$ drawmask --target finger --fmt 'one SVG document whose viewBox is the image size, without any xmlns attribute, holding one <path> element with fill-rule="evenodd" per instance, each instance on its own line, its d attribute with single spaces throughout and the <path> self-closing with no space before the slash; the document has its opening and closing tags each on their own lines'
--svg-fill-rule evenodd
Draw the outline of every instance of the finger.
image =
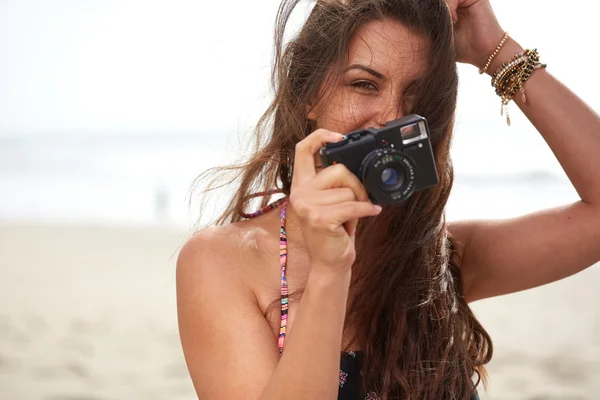
<svg viewBox="0 0 600 400">
<path fill-rule="evenodd" d="M 358 222 L 358 219 L 353 219 L 348 221 L 343 225 L 346 231 L 350 237 L 354 237 L 355 236 Z"/>
<path fill-rule="evenodd" d="M 293 170 L 292 183 L 296 187 L 305 183 L 314 178 L 316 174 L 314 156 L 317 151 L 327 143 L 341 140 L 343 135 L 323 129 L 318 129 L 296 144 L 295 151 L 294 166 Z"/>
<path fill-rule="evenodd" d="M 336 204 L 351 201 L 359 201 L 354 191 L 348 187 L 342 187 L 340 188 L 336 188 L 318 191 L 313 197 L 312 203 L 316 205 L 321 206 Z"/>
<path fill-rule="evenodd" d="M 360 180 L 342 164 L 335 164 L 325 168 L 317 174 L 312 184 L 314 189 L 321 190 L 346 187 L 352 189 L 358 201 L 367 201 L 369 200 L 367 191 Z"/>
<path fill-rule="evenodd" d="M 351 201 L 322 207 L 318 210 L 321 215 L 326 215 L 328 226 L 326 228 L 331 231 L 337 231 L 342 225 L 351 237 L 354 234 L 356 229 L 356 222 L 352 221 L 365 217 L 378 215 L 381 211 L 381 206 L 373 204 L 369 202 Z"/>
<path fill-rule="evenodd" d="M 459 0 L 446 0 L 447 5 L 450 13 L 455 24 L 458 20 L 458 16 L 457 11 Z"/>
</svg>

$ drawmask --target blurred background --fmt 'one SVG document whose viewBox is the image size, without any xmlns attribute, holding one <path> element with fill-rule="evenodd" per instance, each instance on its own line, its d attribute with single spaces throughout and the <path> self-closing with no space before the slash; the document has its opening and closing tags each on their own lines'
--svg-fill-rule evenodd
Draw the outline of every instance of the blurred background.
<svg viewBox="0 0 600 400">
<path fill-rule="evenodd" d="M 0 0 L 0 400 L 191 399 L 195 398 L 178 339 L 175 303 L 174 267 L 179 248 L 192 233 L 198 216 L 198 196 L 189 194 L 194 178 L 207 168 L 235 160 L 242 152 L 253 126 L 270 100 L 269 78 L 273 24 L 279 1 L 103 0 Z M 575 276 L 537 289 L 472 304 L 474 310 L 495 341 L 495 356 L 489 367 L 490 383 L 485 399 L 597 399 L 600 387 L 600 268 L 593 267 Z M 447 209 L 448 219 L 510 217 L 578 200 L 577 195 L 544 141 L 513 103 L 510 107 L 512 126 L 507 127 L 487 77 L 479 75 L 474 67 L 461 64 L 459 101 L 453 155 L 457 180 Z M 596 52 L 587 50 L 598 41 L 597 4 L 584 0 L 565 2 L 492 0 L 502 26 L 525 47 L 538 48 L 550 71 L 596 109 L 600 109 Z M 291 27 L 298 28 L 311 5 L 300 6 Z M 223 204 L 217 203 L 202 219 L 210 220 Z"/>
</svg>

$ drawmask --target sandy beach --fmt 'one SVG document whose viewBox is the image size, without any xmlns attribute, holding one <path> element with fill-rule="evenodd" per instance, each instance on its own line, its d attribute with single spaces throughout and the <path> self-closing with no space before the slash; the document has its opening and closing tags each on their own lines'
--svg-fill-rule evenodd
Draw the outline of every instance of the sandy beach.
<svg viewBox="0 0 600 400">
<path fill-rule="evenodd" d="M 46 400 L 194 399 L 195 395 L 185 365 L 178 337 L 175 309 L 175 291 L 174 268 L 178 249 L 188 235 L 186 231 L 163 228 L 130 228 L 0 224 L 0 400 Z M 489 366 L 490 383 L 487 394 L 482 393 L 486 399 L 597 399 L 600 386 L 600 268 L 596 266 L 568 279 L 530 291 L 474 303 L 472 307 L 495 341 L 495 358 Z"/>
</svg>

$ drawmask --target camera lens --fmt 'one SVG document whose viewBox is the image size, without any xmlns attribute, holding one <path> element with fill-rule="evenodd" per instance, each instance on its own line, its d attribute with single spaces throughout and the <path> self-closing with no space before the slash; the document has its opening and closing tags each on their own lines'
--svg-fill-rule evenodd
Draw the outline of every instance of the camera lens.
<svg viewBox="0 0 600 400">
<path fill-rule="evenodd" d="M 394 204 L 402 202 L 406 200 L 411 196 L 415 189 L 415 163 L 409 156 L 393 148 L 378 148 L 368 154 L 362 161 L 359 173 L 359 177 L 367 190 L 372 201 L 378 204 Z"/>
<path fill-rule="evenodd" d="M 386 168 L 381 172 L 381 176 L 380 178 L 383 185 L 386 189 L 392 191 L 397 189 L 403 184 L 404 180 L 404 176 L 403 172 L 399 172 L 394 168 Z"/>
</svg>

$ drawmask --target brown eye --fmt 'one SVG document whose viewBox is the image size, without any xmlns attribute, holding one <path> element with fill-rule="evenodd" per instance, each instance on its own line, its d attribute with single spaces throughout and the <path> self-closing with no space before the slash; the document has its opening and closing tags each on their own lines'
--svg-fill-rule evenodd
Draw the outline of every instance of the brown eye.
<svg viewBox="0 0 600 400">
<path fill-rule="evenodd" d="M 351 83 L 351 86 L 354 87 L 364 90 L 377 90 L 377 86 L 373 83 L 369 81 L 365 80 L 360 80 Z"/>
</svg>

